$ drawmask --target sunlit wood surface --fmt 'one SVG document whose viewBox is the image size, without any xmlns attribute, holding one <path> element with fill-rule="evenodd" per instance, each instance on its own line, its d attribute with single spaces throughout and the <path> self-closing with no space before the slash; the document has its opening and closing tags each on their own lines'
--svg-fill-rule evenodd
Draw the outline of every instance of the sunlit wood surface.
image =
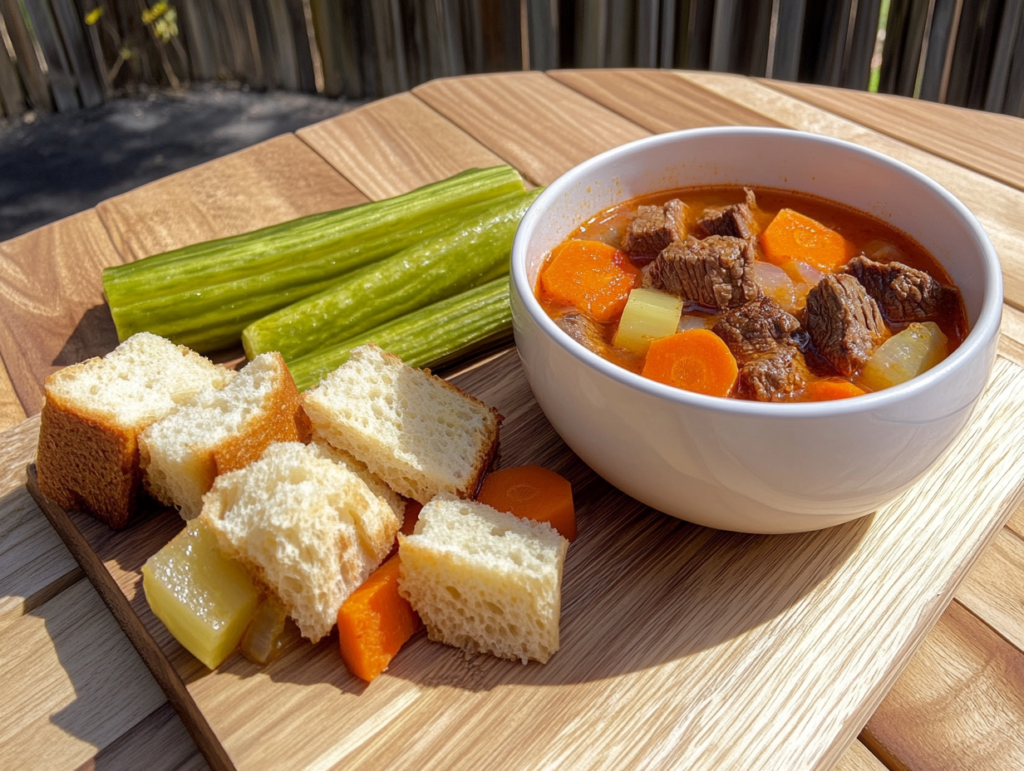
<svg viewBox="0 0 1024 771">
<path fill-rule="evenodd" d="M 157 630 L 154 642 L 238 767 L 402 767 L 402 754 L 431 749 L 435 767 L 536 767 L 531 736 L 541 737 L 552 765 L 747 768 L 838 768 L 847 771 L 1022 768 L 1024 760 L 1024 509 L 1007 509 L 1020 491 L 1024 379 L 1024 177 L 1009 147 L 1003 164 L 994 138 L 1024 122 L 971 112 L 971 131 L 943 130 L 950 108 L 873 96 L 860 113 L 842 92 L 720 75 L 632 70 L 529 73 L 442 80 L 117 197 L 89 211 L 0 245 L 0 351 L 5 367 L 0 388 L 0 542 L 0 765 L 21 768 L 204 768 L 205 761 L 124 633 L 24 487 L 39 419 L 42 379 L 54 369 L 117 344 L 100 292 L 99 269 L 165 249 L 396 193 L 497 158 L 514 164 L 533 184 L 545 184 L 590 155 L 650 133 L 703 125 L 782 125 L 849 139 L 897 157 L 939 180 L 973 209 L 996 243 L 1007 278 L 1000 366 L 974 431 L 889 517 L 884 514 L 824 534 L 778 538 L 719 535 L 630 507 L 566 453 L 526 393 L 495 377 L 511 364 L 500 359 L 464 377 L 513 418 L 502 454 L 565 469 L 591 506 L 581 512 L 582 533 L 567 568 L 563 651 L 545 668 L 508 671 L 488 660 L 472 667 L 420 639 L 390 673 L 357 698 L 332 646 L 320 646 L 299 671 L 252 675 L 241 660 L 210 676 Z M 117 555 L 105 568 L 143 629 L 154 623 L 136 595 L 133 575 L 147 545 L 142 531 L 126 546 L 93 529 L 91 544 Z M 681 582 L 679 592 L 637 599 L 628 613 L 619 603 L 636 585 L 620 577 L 602 587 L 586 567 L 617 547 L 647 581 Z M 618 636 L 594 621 L 602 609 L 644 639 L 658 640 L 665 623 L 680 618 L 691 622 L 683 650 L 614 648 Z M 313 739 L 291 746 L 271 738 L 317 729 L 320 699 L 348 712 L 328 747 Z M 479 740 L 497 712 L 521 722 L 519 740 Z M 748 587 L 743 598 L 718 585 L 724 578 Z M 291 716 L 277 729 L 271 718 L 284 703 Z M 680 603 L 672 620 L 661 603 Z M 686 711 L 699 704 L 704 722 Z M 643 546 L 653 533 L 661 548 Z"/>
</svg>

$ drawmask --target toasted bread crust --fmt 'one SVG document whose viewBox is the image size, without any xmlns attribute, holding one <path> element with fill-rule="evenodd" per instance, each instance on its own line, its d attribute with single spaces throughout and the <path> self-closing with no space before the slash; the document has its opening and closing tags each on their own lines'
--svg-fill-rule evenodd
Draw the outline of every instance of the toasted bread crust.
<svg viewBox="0 0 1024 771">
<path fill-rule="evenodd" d="M 64 509 L 85 511 L 117 531 L 126 527 L 136 507 L 142 476 L 140 465 L 136 430 L 120 428 L 109 421 L 76 409 L 60 400 L 47 387 L 46 400 L 42 411 L 37 462 L 38 477 L 40 490 Z"/>
<path fill-rule="evenodd" d="M 311 436 L 310 423 L 302 408 L 300 394 L 281 354 L 274 352 L 274 356 L 279 359 L 281 381 L 270 396 L 264 410 L 247 426 L 247 430 L 240 434 L 230 436 L 213 448 L 211 454 L 213 476 L 207 488 L 212 485 L 213 478 L 221 474 L 240 469 L 259 459 L 268 446 L 275 442 L 299 441 L 308 444 Z"/>
</svg>

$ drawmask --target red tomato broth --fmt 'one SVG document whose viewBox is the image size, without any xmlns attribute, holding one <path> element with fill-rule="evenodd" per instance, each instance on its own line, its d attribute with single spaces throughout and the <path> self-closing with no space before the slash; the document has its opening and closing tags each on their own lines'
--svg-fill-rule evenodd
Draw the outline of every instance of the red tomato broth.
<svg viewBox="0 0 1024 771">
<path fill-rule="evenodd" d="M 754 187 L 757 206 L 753 211 L 754 219 L 762 232 L 782 208 L 792 209 L 837 232 L 854 245 L 856 255 L 862 254 L 881 262 L 898 261 L 912 268 L 926 272 L 941 284 L 955 286 L 947 271 L 917 240 L 890 224 L 874 216 L 845 205 L 810 194 L 780 189 Z M 686 227 L 690 233 L 706 209 L 720 208 L 743 202 L 745 198 L 744 187 L 739 185 L 714 185 L 669 189 L 642 195 L 603 210 L 578 226 L 565 240 L 598 240 L 618 249 L 628 226 L 640 205 L 662 205 L 675 197 L 687 204 Z M 645 358 L 614 347 L 612 342 L 617 326 L 617 320 L 596 324 L 606 345 L 600 352 L 603 358 L 636 374 L 642 374 Z M 948 339 L 947 357 L 962 343 L 968 331 L 965 310 L 961 307 L 956 311 L 933 319 Z M 837 380 L 837 373 L 819 357 L 812 346 L 804 351 L 810 371 L 810 382 Z M 534 294 L 547 314 L 555 320 L 580 309 L 559 302 L 545 294 L 538 279 Z M 708 330 L 722 313 L 687 301 L 683 309 L 684 316 L 703 317 Z M 907 327 L 909 323 L 895 323 L 885 319 L 893 335 Z M 759 241 L 755 238 L 757 260 L 767 262 Z M 650 262 L 649 258 L 630 258 L 638 269 Z M 801 392 L 792 401 L 808 401 Z M 740 398 L 734 392 L 729 398 Z"/>
</svg>

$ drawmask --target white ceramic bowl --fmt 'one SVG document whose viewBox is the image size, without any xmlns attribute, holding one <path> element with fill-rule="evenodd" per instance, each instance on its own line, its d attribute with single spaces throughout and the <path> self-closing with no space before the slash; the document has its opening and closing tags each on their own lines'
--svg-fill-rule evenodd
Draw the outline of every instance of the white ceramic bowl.
<svg viewBox="0 0 1024 771">
<path fill-rule="evenodd" d="M 857 518 L 894 499 L 924 474 L 963 429 L 986 384 L 995 356 L 1002 302 L 1001 272 L 995 250 L 974 216 L 942 187 L 904 164 L 858 146 L 825 137 L 778 129 L 710 128 L 659 135 L 616 148 L 579 165 L 546 188 L 524 217 L 513 246 L 511 301 L 516 342 L 528 380 L 543 411 L 567 444 L 596 472 L 627 494 L 665 513 L 706 526 L 746 532 L 781 533 L 820 529 Z M 722 183 L 792 189 L 839 201 L 888 221 L 920 241 L 944 266 L 963 294 L 971 331 L 962 345 L 938 367 L 898 387 L 852 399 L 818 403 L 778 404 L 730 400 L 686 392 L 645 379 L 609 363 L 569 338 L 542 310 L 534 294 L 538 271 L 547 252 L 590 216 L 618 202 L 646 193 L 675 187 Z"/>
</svg>

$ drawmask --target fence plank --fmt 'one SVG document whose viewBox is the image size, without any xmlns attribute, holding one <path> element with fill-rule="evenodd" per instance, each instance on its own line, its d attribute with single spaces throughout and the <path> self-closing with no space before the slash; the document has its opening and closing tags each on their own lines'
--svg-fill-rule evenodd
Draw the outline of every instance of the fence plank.
<svg viewBox="0 0 1024 771">
<path fill-rule="evenodd" d="M 736 34 L 738 15 L 738 0 L 717 0 L 715 6 L 711 37 L 709 68 L 713 71 L 726 72 L 734 72 L 735 60 L 735 54 L 738 43 L 738 38 Z"/>
<path fill-rule="evenodd" d="M 408 90 L 408 75 L 406 63 L 404 31 L 400 22 L 396 0 L 383 0 L 369 4 L 373 27 L 377 65 L 380 78 L 380 94 L 386 96 Z M 440 29 L 434 28 L 431 33 L 442 34 Z M 438 68 L 444 67 L 439 61 Z M 432 51 L 440 51 L 432 46 Z"/>
<path fill-rule="evenodd" d="M 91 53 L 86 44 L 78 11 L 71 0 L 50 0 L 52 8 L 64 45 L 70 65 L 77 81 L 78 90 L 84 107 L 93 107 L 103 102 L 104 98 L 103 90 L 93 66 Z"/>
<path fill-rule="evenodd" d="M 663 0 L 661 10 L 659 51 L 658 66 L 665 68 L 673 68 L 675 61 L 675 46 L 678 23 L 677 18 L 677 0 Z"/>
<path fill-rule="evenodd" d="M 285 0 L 267 0 L 271 26 L 271 30 L 275 46 L 275 67 L 277 75 L 277 80 L 281 87 L 294 91 L 300 91 L 300 81 L 298 55 L 296 49 L 292 18 L 287 7 Z"/>
<path fill-rule="evenodd" d="M 639 33 L 636 0 L 605 0 L 606 10 L 602 17 L 603 27 L 599 32 L 602 40 L 602 57 L 599 66 L 606 67 L 635 66 L 637 51 L 637 37 Z"/>
<path fill-rule="evenodd" d="M 305 11 L 302 0 L 284 0 L 285 8 L 289 18 L 292 35 L 292 49 L 294 53 L 298 84 L 297 89 L 307 93 L 316 93 L 316 81 L 309 35 Z"/>
<path fill-rule="evenodd" d="M 1007 93 L 1002 112 L 1024 118 L 1024 19 L 1022 19 L 1018 32 L 1012 67 L 1007 87 Z"/>
<path fill-rule="evenodd" d="M 988 82 L 993 69 L 993 56 L 995 51 L 997 37 L 1002 16 L 1003 3 L 995 2 L 990 2 L 984 5 L 978 38 L 967 106 L 973 108 L 980 109 L 984 106 Z"/>
<path fill-rule="evenodd" d="M 783 80 L 794 81 L 798 79 L 805 17 L 806 0 L 780 0 L 777 21 L 774 54 L 771 60 L 771 71 L 765 73 L 770 77 Z"/>
<path fill-rule="evenodd" d="M 635 66 L 653 68 L 658 65 L 659 57 L 659 33 L 661 22 L 661 0 L 636 0 L 636 42 L 634 62 Z M 666 5 L 671 4 L 673 0 L 665 0 Z"/>
<path fill-rule="evenodd" d="M 996 42 L 991 69 L 988 80 L 984 106 L 986 110 L 998 112 L 1002 110 L 1006 95 L 1007 85 L 1009 78 L 1013 48 L 1018 36 L 1024 0 L 1006 0 L 998 29 L 996 33 Z"/>
<path fill-rule="evenodd" d="M 585 68 L 599 68 L 605 66 L 605 29 L 607 25 L 608 0 L 593 0 L 589 2 L 583 2 L 579 7 L 576 37 L 576 61 L 579 66 Z M 532 29 L 528 28 L 528 43 L 532 48 L 533 42 Z M 524 66 L 530 67 L 531 63 L 527 61 Z M 530 59 L 534 58 L 530 51 Z"/>
<path fill-rule="evenodd" d="M 871 64 L 878 28 L 880 9 L 880 0 L 860 0 L 857 6 L 853 32 L 844 59 L 842 86 L 866 91 L 870 80 Z"/>
<path fill-rule="evenodd" d="M 348 32 L 347 25 L 340 22 L 340 6 L 329 0 L 310 0 L 316 43 L 320 54 L 324 83 L 323 89 L 326 96 L 337 97 L 344 91 L 348 96 L 354 92 L 361 96 L 362 90 L 358 83 L 352 84 L 350 92 L 345 86 L 343 70 L 342 53 L 343 40 Z"/>
<path fill-rule="evenodd" d="M 522 38 L 520 29 L 521 11 L 519 0 L 482 0 L 481 11 L 485 56 L 485 71 L 514 71 L 523 69 L 522 54 Z"/>
<path fill-rule="evenodd" d="M 15 117 L 25 113 L 26 106 L 19 81 L 15 64 L 10 58 L 6 48 L 0 40 L 0 104 L 2 104 L 2 113 L 10 117 Z"/>
<path fill-rule="evenodd" d="M 921 81 L 920 98 L 935 101 L 944 101 L 945 92 L 949 75 L 949 64 L 952 57 L 952 45 L 955 41 L 962 0 L 935 0 L 928 40 L 928 47 Z"/>
<path fill-rule="evenodd" d="M 282 86 L 281 75 L 278 65 L 279 61 L 278 33 L 271 15 L 270 5 L 273 0 L 249 0 L 245 4 L 247 10 L 251 17 L 252 28 L 251 32 L 250 43 L 259 58 L 262 77 L 262 86 L 269 89 L 277 88 Z"/>
<path fill-rule="evenodd" d="M 54 107 L 52 98 L 47 80 L 39 64 L 18 0 L 0 0 L 0 13 L 4 18 L 5 24 L 14 49 L 18 68 L 28 96 L 29 102 L 34 109 L 42 111 L 52 111 Z"/>
<path fill-rule="evenodd" d="M 44 0 L 25 0 L 25 7 L 47 66 L 47 76 L 58 112 L 78 109 L 80 105 L 73 76 L 48 6 Z"/>
<path fill-rule="evenodd" d="M 707 69 L 710 61 L 710 45 L 715 6 L 715 0 L 690 0 L 690 12 L 688 28 L 688 44 L 685 60 L 685 69 Z"/>
<path fill-rule="evenodd" d="M 209 80 L 213 78 L 215 73 L 215 68 L 208 34 L 204 28 L 197 4 L 203 0 L 179 0 L 179 10 L 181 23 L 189 56 L 190 71 L 193 78 L 200 80 Z"/>
<path fill-rule="evenodd" d="M 545 70 L 557 67 L 560 58 L 559 21 L 557 12 L 558 6 L 557 0 L 525 0 L 527 11 L 527 31 L 529 58 L 523 65 L 535 70 Z"/>
</svg>

